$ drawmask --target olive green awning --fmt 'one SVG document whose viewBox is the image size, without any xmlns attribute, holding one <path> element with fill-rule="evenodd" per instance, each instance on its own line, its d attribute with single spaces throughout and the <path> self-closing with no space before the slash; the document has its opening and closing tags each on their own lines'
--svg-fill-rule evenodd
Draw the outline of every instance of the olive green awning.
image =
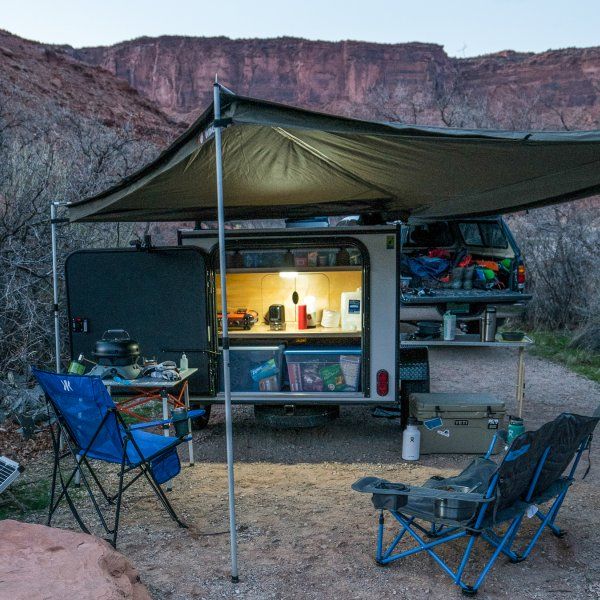
<svg viewBox="0 0 600 600">
<path fill-rule="evenodd" d="M 503 213 L 595 195 L 600 191 L 600 131 L 572 132 L 519 132 L 447 129 L 355 120 L 234 95 L 221 89 L 222 122 L 228 125 L 223 131 L 223 159 L 225 210 L 227 219 L 273 218 L 381 212 L 386 218 L 470 216 Z M 104 192 L 70 205 L 71 221 L 178 221 L 214 218 L 216 214 L 216 185 L 214 144 L 213 111 L 212 106 L 154 162 Z"/>
</svg>

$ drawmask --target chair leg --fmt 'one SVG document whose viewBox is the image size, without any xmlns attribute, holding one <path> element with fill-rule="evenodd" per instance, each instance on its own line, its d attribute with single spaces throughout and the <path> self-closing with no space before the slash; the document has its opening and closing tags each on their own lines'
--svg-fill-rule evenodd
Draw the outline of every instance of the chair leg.
<svg viewBox="0 0 600 600">
<path fill-rule="evenodd" d="M 145 464 L 140 466 L 144 475 L 165 509 L 176 523 L 183 528 L 187 528 L 187 525 L 182 521 L 178 517 L 160 485 L 155 479 L 149 468 Z"/>
<path fill-rule="evenodd" d="M 113 532 L 112 544 L 115 549 L 116 547 L 121 507 L 122 502 L 123 484 L 126 460 L 125 451 L 124 454 L 120 469 L 118 493 L 117 497 L 115 517 Z"/>
<path fill-rule="evenodd" d="M 50 495 L 50 499 L 47 522 L 47 526 L 50 526 L 53 514 L 55 509 L 54 506 L 54 502 L 56 486 L 57 473 L 58 469 L 59 457 L 57 444 L 53 440 L 54 452 L 54 462 L 52 475 Z"/>
</svg>

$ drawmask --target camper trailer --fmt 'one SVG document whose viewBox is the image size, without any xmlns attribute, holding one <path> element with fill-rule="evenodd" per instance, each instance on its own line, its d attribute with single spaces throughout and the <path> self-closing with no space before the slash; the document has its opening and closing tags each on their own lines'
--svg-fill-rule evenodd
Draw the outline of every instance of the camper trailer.
<svg viewBox="0 0 600 600">
<path fill-rule="evenodd" d="M 397 406 L 399 398 L 398 360 L 399 344 L 397 318 L 399 311 L 398 269 L 400 254 L 399 227 L 387 225 L 334 228 L 239 229 L 226 233 L 228 307 L 220 306 L 221 275 L 218 268 L 217 234 L 215 230 L 179 230 L 177 247 L 162 248 L 143 245 L 133 249 L 85 250 L 73 253 L 66 261 L 70 343 L 73 356 L 92 356 L 95 341 L 108 329 L 124 329 L 138 342 L 143 357 L 178 361 L 184 351 L 191 366 L 199 369 L 190 381 L 191 404 L 208 406 L 225 401 L 221 381 L 220 325 L 223 318 L 228 320 L 233 403 L 267 407 L 286 406 L 288 414 L 295 407 L 333 407 L 368 404 Z"/>
</svg>

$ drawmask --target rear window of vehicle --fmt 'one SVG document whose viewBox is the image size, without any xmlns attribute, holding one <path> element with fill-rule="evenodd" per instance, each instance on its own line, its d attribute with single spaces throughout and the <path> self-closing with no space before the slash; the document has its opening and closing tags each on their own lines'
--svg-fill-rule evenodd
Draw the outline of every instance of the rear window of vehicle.
<svg viewBox="0 0 600 600">
<path fill-rule="evenodd" d="M 495 222 L 460 222 L 458 226 L 465 245 L 493 248 L 502 248 L 504 249 L 508 247 L 508 242 L 504 233 L 499 223 Z"/>
<path fill-rule="evenodd" d="M 454 243 L 454 237 L 447 221 L 440 221 L 438 222 L 423 223 L 410 225 L 408 230 L 408 234 L 404 245 L 410 247 L 423 247 L 427 248 L 452 246 Z"/>
</svg>

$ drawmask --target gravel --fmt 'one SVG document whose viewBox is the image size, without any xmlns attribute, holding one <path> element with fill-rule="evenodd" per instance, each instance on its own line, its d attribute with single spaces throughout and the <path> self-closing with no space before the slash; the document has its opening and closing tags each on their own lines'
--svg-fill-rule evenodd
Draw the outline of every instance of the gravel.
<svg viewBox="0 0 600 600">
<path fill-rule="evenodd" d="M 273 598 L 458 598 L 462 595 L 428 556 L 416 555 L 382 569 L 374 563 L 376 515 L 368 496 L 351 492 L 350 484 L 365 474 L 411 483 L 421 482 L 433 474 L 450 475 L 464 467 L 471 459 L 463 455 L 424 456 L 418 463 L 404 463 L 400 457 L 401 435 L 397 422 L 372 418 L 368 407 L 343 407 L 340 418 L 321 430 L 271 431 L 255 421 L 251 407 L 234 407 L 236 502 L 239 533 L 240 584 L 234 585 L 229 581 L 229 547 L 223 410 L 218 406 L 207 429 L 195 434 L 197 465 L 183 468 L 171 494 L 174 506 L 191 526 L 187 531 L 176 528 L 142 484 L 135 484 L 125 502 L 119 548 L 132 561 L 155 599 L 228 598 L 268 599 Z M 600 507 L 599 449 L 592 448 L 592 471 L 583 482 L 580 477 L 588 463 L 586 458 L 558 520 L 570 533 L 563 540 L 544 534 L 532 556 L 525 562 L 514 566 L 501 557 L 485 580 L 481 598 L 600 598 L 600 554 L 595 533 Z M 431 352 L 432 391 L 477 391 L 493 393 L 506 401 L 509 413 L 514 411 L 516 355 L 505 349 L 442 349 Z M 527 356 L 525 420 L 528 427 L 533 428 L 567 410 L 590 415 L 600 403 L 600 386 L 542 358 Z M 441 553 L 456 565 L 461 545 L 446 545 Z M 57 524 L 73 527 L 73 520 L 65 510 L 58 515 Z M 32 516 L 33 520 L 43 521 L 43 514 Z"/>
</svg>

